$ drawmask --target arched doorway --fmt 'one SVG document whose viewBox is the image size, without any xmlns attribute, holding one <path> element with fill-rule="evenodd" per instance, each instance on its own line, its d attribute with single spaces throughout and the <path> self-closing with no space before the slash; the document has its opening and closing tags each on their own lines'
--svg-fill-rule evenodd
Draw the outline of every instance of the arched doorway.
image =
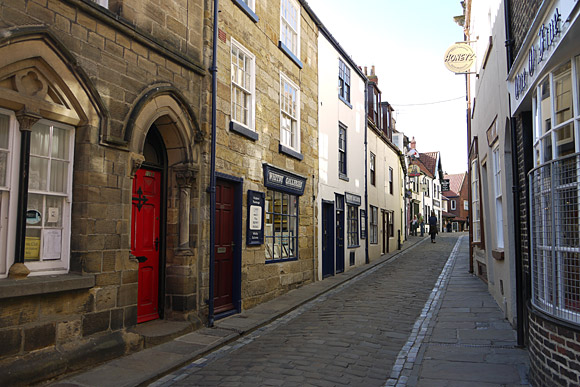
<svg viewBox="0 0 580 387">
<path fill-rule="evenodd" d="M 133 180 L 132 195 L 131 251 L 139 262 L 138 277 L 138 289 L 137 322 L 141 323 L 163 317 L 164 284 L 165 238 L 166 196 L 167 154 L 164 142 L 156 126 L 154 124 L 147 134 L 143 150 L 144 161 L 137 171 Z"/>
</svg>

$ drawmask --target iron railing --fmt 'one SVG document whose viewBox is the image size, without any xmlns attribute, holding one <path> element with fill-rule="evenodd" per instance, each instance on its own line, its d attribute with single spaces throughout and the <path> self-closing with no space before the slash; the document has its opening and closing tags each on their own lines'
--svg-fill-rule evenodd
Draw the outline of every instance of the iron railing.
<svg viewBox="0 0 580 387">
<path fill-rule="evenodd" d="M 580 324 L 580 157 L 580 152 L 547 163 L 532 170 L 529 175 L 531 225 L 530 223 L 531 239 L 532 302 L 536 307 L 557 318 Z"/>
</svg>

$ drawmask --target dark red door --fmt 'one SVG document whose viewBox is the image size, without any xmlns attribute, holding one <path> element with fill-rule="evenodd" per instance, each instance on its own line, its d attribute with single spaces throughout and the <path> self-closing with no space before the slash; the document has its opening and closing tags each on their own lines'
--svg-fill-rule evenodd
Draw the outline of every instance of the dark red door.
<svg viewBox="0 0 580 387">
<path fill-rule="evenodd" d="M 234 196 L 235 190 L 233 184 L 219 180 L 216 185 L 216 211 L 215 244 L 214 285 L 214 313 L 219 313 L 234 309 L 233 300 L 233 273 L 234 211 Z"/>
<path fill-rule="evenodd" d="M 161 172 L 140 168 L 133 181 L 132 202 L 132 215 L 131 244 L 132 254 L 140 260 L 138 275 L 138 300 L 137 319 L 139 323 L 159 318 L 159 247 L 160 213 L 161 181 Z"/>
</svg>

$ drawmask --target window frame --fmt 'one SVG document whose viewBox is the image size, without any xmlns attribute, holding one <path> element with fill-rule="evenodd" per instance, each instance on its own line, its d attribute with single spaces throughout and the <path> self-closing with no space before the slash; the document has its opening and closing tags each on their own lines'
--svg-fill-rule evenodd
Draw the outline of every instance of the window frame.
<svg viewBox="0 0 580 387">
<path fill-rule="evenodd" d="M 347 223 L 347 248 L 355 248 L 360 246 L 359 237 L 359 216 L 358 214 L 360 206 L 347 203 L 346 215 Z"/>
<path fill-rule="evenodd" d="M 370 244 L 378 244 L 378 207 L 377 207 L 370 205 L 370 217 L 369 222 L 370 226 L 369 241 Z"/>
<path fill-rule="evenodd" d="M 45 186 L 38 190 L 29 184 L 27 210 L 30 209 L 31 203 L 30 196 L 39 196 L 42 201 L 43 216 L 40 226 L 27 225 L 24 243 L 28 237 L 28 230 L 39 229 L 40 237 L 38 242 L 39 254 L 39 261 L 24 259 L 24 263 L 31 272 L 29 276 L 36 276 L 52 274 L 65 274 L 69 272 L 71 255 L 70 251 L 72 215 L 73 177 L 75 142 L 75 128 L 69 125 L 45 119 L 41 119 L 32 126 L 31 143 L 34 143 L 34 134 L 36 125 L 45 125 L 49 127 L 49 144 L 52 144 L 54 127 L 67 131 L 67 141 L 62 145 L 67 147 L 68 155 L 67 159 L 54 156 L 49 147 L 48 155 L 34 155 L 31 149 L 29 160 L 30 164 L 33 157 L 46 163 L 47 173 L 50 173 L 54 163 L 63 163 L 68 166 L 64 178 L 63 192 L 51 190 L 51 175 L 46 175 Z M 0 109 L 0 113 L 9 116 L 9 127 L 12 150 L 8 165 L 10 169 L 9 187 L 4 186 L 0 187 L 0 211 L 7 211 L 9 218 L 0 229 L 0 241 L 6 240 L 6 243 L 0 244 L 5 247 L 0 252 L 0 278 L 6 278 L 10 267 L 14 262 L 15 241 L 18 198 L 19 191 L 18 178 L 20 167 L 20 143 L 19 126 L 13 111 Z M 49 230 L 60 230 L 60 244 L 58 245 L 60 258 L 56 259 L 43 258 L 42 254 L 46 253 L 45 247 L 46 239 L 50 234 Z M 59 198 L 62 202 L 62 208 L 57 213 L 61 220 L 61 226 L 48 225 L 48 206 L 46 198 Z M 32 164 L 31 166 L 30 175 L 34 173 Z"/>
<path fill-rule="evenodd" d="M 351 86 L 350 68 L 346 64 L 340 57 L 339 59 L 339 75 L 338 79 L 339 93 L 339 98 L 350 106 Z"/>
<path fill-rule="evenodd" d="M 450 200 L 451 204 L 451 210 L 456 210 L 457 206 L 456 208 L 456 201 L 453 199 Z"/>
<path fill-rule="evenodd" d="M 494 200 L 496 228 L 496 242 L 497 248 L 504 248 L 503 221 L 503 206 L 502 195 L 501 172 L 501 157 L 499 144 L 492 149 L 492 161 L 494 189 Z"/>
<path fill-rule="evenodd" d="M 389 192 L 392 196 L 394 193 L 394 171 L 392 167 L 389 167 Z"/>
<path fill-rule="evenodd" d="M 286 49 L 298 59 L 300 56 L 300 39 L 301 9 L 299 4 L 294 0 L 280 0 L 280 41 Z M 290 6 L 296 10 L 296 25 L 295 27 L 291 25 L 290 21 L 286 20 L 284 13 L 285 5 Z M 284 30 L 285 25 L 290 28 L 295 37 L 295 43 L 294 41 L 289 46 L 287 43 L 286 34 Z"/>
<path fill-rule="evenodd" d="M 230 67 L 231 89 L 230 98 L 231 112 L 230 116 L 232 121 L 255 133 L 256 131 L 255 122 L 256 108 L 255 110 L 256 102 L 255 79 L 256 72 L 255 71 L 255 56 L 235 39 L 231 37 L 230 58 Z M 233 72 L 234 61 L 233 63 L 233 53 L 234 47 L 246 56 L 251 60 L 250 67 L 250 86 L 249 90 L 238 84 L 233 80 L 234 75 Z M 250 96 L 250 100 L 248 110 L 248 124 L 234 118 L 234 90 L 238 89 Z"/>
<path fill-rule="evenodd" d="M 284 74 L 280 72 L 280 144 L 283 146 L 300 153 L 300 145 L 301 141 L 300 130 L 300 90 L 297 85 L 293 82 Z M 293 116 L 288 112 L 285 111 L 283 107 L 284 103 L 284 92 L 286 84 L 295 91 L 295 95 L 296 97 L 294 111 L 295 109 L 295 116 Z M 283 124 L 284 116 L 289 117 L 290 121 L 295 123 L 295 127 L 290 129 L 296 133 L 291 133 L 290 137 L 294 136 L 294 140 L 295 144 L 289 144 L 283 141 L 284 138 L 283 133 Z"/>
<path fill-rule="evenodd" d="M 376 186 L 376 170 L 375 172 L 376 164 L 376 156 L 374 153 L 370 152 L 370 181 L 371 185 Z"/>
<path fill-rule="evenodd" d="M 347 179 L 348 173 L 348 145 L 347 141 L 348 137 L 347 131 L 347 127 L 343 124 L 339 122 L 338 139 L 338 166 L 339 178 L 343 179 Z M 341 145 L 344 144 L 344 146 Z"/>
<path fill-rule="evenodd" d="M 482 241 L 481 228 L 481 223 L 479 207 L 479 176 L 478 169 L 479 171 L 478 159 L 474 158 L 471 162 L 471 182 L 472 214 L 471 218 L 472 226 L 472 241 L 478 243 Z"/>
</svg>

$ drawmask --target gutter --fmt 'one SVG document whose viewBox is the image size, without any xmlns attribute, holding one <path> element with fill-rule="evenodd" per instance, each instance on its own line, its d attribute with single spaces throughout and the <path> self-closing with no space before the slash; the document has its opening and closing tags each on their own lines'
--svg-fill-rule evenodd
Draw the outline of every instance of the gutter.
<svg viewBox="0 0 580 387">
<path fill-rule="evenodd" d="M 217 91 L 217 51 L 218 29 L 219 0 L 214 0 L 213 33 L 212 62 L 212 67 L 209 69 L 212 75 L 212 108 L 211 112 L 212 116 L 211 125 L 211 158 L 210 185 L 209 189 L 210 197 L 210 250 L 209 275 L 208 326 L 213 328 L 214 322 L 214 285 L 215 245 L 215 223 L 216 201 L 216 178 L 215 174 L 216 168 L 216 141 Z"/>
</svg>

